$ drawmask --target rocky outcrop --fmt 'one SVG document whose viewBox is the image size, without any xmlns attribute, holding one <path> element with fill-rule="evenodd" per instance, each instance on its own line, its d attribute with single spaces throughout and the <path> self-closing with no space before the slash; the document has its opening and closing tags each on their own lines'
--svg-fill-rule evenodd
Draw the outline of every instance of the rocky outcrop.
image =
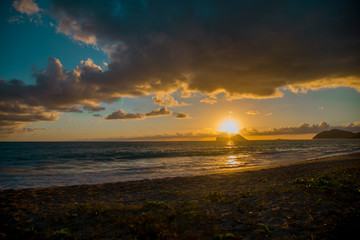
<svg viewBox="0 0 360 240">
<path fill-rule="evenodd" d="M 216 139 L 216 141 L 235 141 L 233 142 L 242 141 L 247 141 L 247 139 L 238 134 L 237 134 L 233 136 L 228 136 L 224 137 L 222 136 L 218 136 Z"/>
</svg>

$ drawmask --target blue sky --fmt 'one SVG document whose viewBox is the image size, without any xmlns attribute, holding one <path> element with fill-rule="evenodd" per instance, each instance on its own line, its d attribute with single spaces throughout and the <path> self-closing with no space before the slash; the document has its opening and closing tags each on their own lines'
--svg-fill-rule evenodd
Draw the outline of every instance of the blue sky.
<svg viewBox="0 0 360 240">
<path fill-rule="evenodd" d="M 42 23 L 34 23 L 34 20 L 40 21 L 35 16 L 33 22 L 30 22 L 29 17 L 21 14 L 14 9 L 11 5 L 13 1 L 1 1 L 2 6 L 2 10 L 0 18 L 0 27 L 2 32 L 7 34 L 2 34 L 0 41 L 0 48 L 1 54 L 0 61 L 0 66 L 1 78 L 8 80 L 14 78 L 20 79 L 29 84 L 33 83 L 32 70 L 34 68 L 40 69 L 45 68 L 49 57 L 55 57 L 61 60 L 63 66 L 67 69 L 74 69 L 80 61 L 91 58 L 96 64 L 101 65 L 103 61 L 107 61 L 107 55 L 103 52 L 95 49 L 94 47 L 74 41 L 63 34 L 57 33 L 55 25 L 51 27 L 50 23 L 54 24 L 57 22 L 45 14 L 41 18 Z M 23 22 L 9 22 L 9 20 L 20 15 L 24 18 Z M 49 6 L 49 2 L 45 1 L 39 1 L 39 8 Z"/>
<path fill-rule="evenodd" d="M 124 1 L 103 2 L 99 1 L 44 1 L 18 0 L 1 2 L 0 28 L 2 33 L 0 40 L 0 94 L 0 141 L 57 140 L 144 140 L 157 138 L 161 140 L 212 140 L 219 134 L 219 125 L 229 117 L 238 123 L 240 133 L 249 139 L 310 138 L 319 131 L 337 128 L 353 131 L 360 131 L 359 33 L 355 29 L 359 4 L 355 1 L 320 1 L 315 4 L 311 2 L 283 1 L 273 5 L 265 1 L 220 3 L 216 1 Z"/>
</svg>

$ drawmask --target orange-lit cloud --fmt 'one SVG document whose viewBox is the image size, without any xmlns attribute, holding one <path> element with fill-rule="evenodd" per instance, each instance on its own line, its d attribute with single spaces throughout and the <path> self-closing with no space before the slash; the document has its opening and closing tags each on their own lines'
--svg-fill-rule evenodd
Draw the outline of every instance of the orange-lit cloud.
<svg viewBox="0 0 360 240">
<path fill-rule="evenodd" d="M 36 13 L 40 11 L 40 9 L 37 4 L 32 1 L 34 0 L 15 0 L 12 5 L 15 9 L 21 13 L 28 14 L 26 15 L 31 15 Z"/>
<path fill-rule="evenodd" d="M 164 107 L 162 108 L 160 108 L 147 113 L 127 113 L 121 109 L 120 109 L 105 117 L 105 120 L 137 120 L 144 119 L 148 117 L 167 116 L 171 115 L 174 113 L 171 111 L 166 109 L 168 108 Z"/>
<path fill-rule="evenodd" d="M 191 117 L 189 116 L 190 115 L 182 112 L 178 112 L 175 116 L 175 118 L 180 119 L 191 119 Z"/>
<path fill-rule="evenodd" d="M 217 103 L 217 99 L 213 98 L 203 98 L 205 99 L 201 99 L 200 102 L 211 104 L 213 104 Z"/>
<path fill-rule="evenodd" d="M 144 119 L 150 117 L 169 116 L 173 115 L 175 119 L 191 119 L 191 117 L 187 114 L 182 112 L 174 113 L 175 112 L 169 110 L 165 107 L 164 107 L 145 113 L 128 113 L 121 109 L 118 110 L 105 117 L 105 120 L 139 120 Z"/>
<path fill-rule="evenodd" d="M 255 110 L 251 110 L 247 111 L 247 114 L 250 115 L 256 115 L 260 114 L 260 112 Z"/>
<path fill-rule="evenodd" d="M 30 132 L 27 130 L 23 130 L 23 126 L 30 123 L 35 122 L 40 122 L 57 121 L 60 117 L 60 113 L 56 111 L 49 111 L 42 107 L 31 106 L 24 104 L 18 103 L 16 102 L 10 103 L 4 102 L 0 102 L 0 137 L 2 137 L 14 134 Z"/>
<path fill-rule="evenodd" d="M 324 88 L 336 88 L 344 86 L 353 88 L 360 92 L 360 77 L 358 76 L 349 76 L 340 78 L 336 77 L 332 77 L 322 78 L 312 81 L 301 83 L 295 83 L 288 86 L 288 88 L 292 91 L 296 93 L 306 93 L 310 90 L 314 90 L 312 91 L 318 90 Z"/>
<path fill-rule="evenodd" d="M 73 19 L 66 17 L 64 17 L 60 19 L 57 29 L 57 32 L 64 33 L 64 34 L 69 36 L 76 40 L 80 41 L 87 44 L 95 45 L 97 44 L 97 40 L 96 36 L 83 30 L 79 23 Z"/>
<path fill-rule="evenodd" d="M 185 106 L 190 105 L 184 102 L 179 103 L 174 97 L 169 94 L 157 94 L 156 96 L 152 98 L 154 100 L 154 104 L 161 106 L 174 107 L 181 106 Z"/>
</svg>

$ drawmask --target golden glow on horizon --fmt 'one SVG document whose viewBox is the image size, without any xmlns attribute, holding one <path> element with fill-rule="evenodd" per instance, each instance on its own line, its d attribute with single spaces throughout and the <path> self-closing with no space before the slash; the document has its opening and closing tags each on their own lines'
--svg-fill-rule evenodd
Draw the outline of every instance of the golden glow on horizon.
<svg viewBox="0 0 360 240">
<path fill-rule="evenodd" d="M 220 130 L 221 132 L 234 133 L 238 133 L 239 131 L 238 123 L 234 120 L 230 119 L 227 119 L 221 123 L 220 126 Z"/>
</svg>

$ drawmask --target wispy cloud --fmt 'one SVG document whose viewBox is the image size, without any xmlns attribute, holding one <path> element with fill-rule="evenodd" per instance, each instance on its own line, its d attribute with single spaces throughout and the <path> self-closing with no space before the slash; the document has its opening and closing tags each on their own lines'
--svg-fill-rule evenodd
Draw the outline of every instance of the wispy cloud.
<svg viewBox="0 0 360 240">
<path fill-rule="evenodd" d="M 205 99 L 201 99 L 200 102 L 204 103 L 213 104 L 217 103 L 217 99 L 213 98 L 203 98 Z"/>
<path fill-rule="evenodd" d="M 247 111 L 247 114 L 250 115 L 256 115 L 260 114 L 260 112 L 255 110 L 251 110 Z"/>
</svg>

